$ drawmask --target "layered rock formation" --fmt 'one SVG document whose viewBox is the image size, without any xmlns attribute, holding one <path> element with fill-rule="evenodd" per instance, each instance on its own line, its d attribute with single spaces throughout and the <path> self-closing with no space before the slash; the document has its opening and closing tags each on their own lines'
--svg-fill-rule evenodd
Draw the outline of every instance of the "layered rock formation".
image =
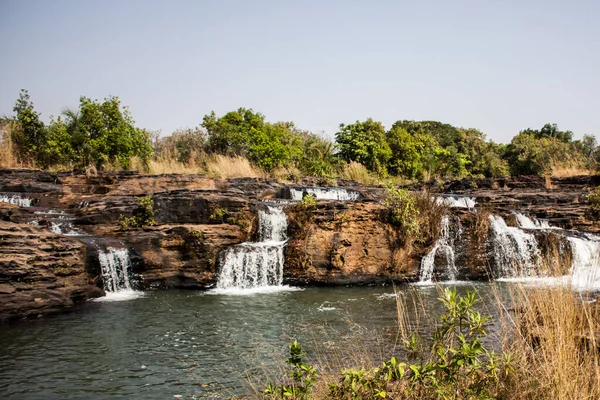
<svg viewBox="0 0 600 400">
<path fill-rule="evenodd" d="M 0 319 L 46 313 L 64 309 L 88 298 L 102 294 L 102 278 L 94 255 L 97 249 L 114 245 L 128 248 L 132 257 L 133 281 L 138 288 L 207 288 L 214 285 L 219 270 L 219 256 L 224 248 L 255 238 L 257 228 L 256 207 L 264 199 L 276 199 L 288 190 L 285 185 L 272 180 L 248 179 L 217 180 L 197 175 L 168 175 L 106 174 L 90 177 L 80 174 L 3 170 L 0 174 L 0 192 L 32 199 L 33 207 L 18 207 L 0 202 L 0 233 Z M 288 282 L 298 284 L 352 284 L 397 281 L 413 281 L 418 279 L 421 259 L 434 244 L 434 240 L 424 240 L 408 248 L 400 241 L 396 231 L 381 218 L 385 193 L 382 188 L 364 187 L 352 182 L 338 182 L 360 192 L 359 201 L 349 202 L 330 200 L 319 201 L 309 212 L 293 204 L 283 206 L 289 221 L 284 277 Z M 514 209 L 551 221 L 554 225 L 590 231 L 600 231 L 600 226 L 584 219 L 586 206 L 584 196 L 587 190 L 600 184 L 599 177 L 565 178 L 548 181 L 534 176 L 517 179 L 475 180 L 452 181 L 441 186 L 429 185 L 429 190 L 475 197 L 481 214 L 459 209 L 451 210 L 462 222 L 467 243 L 457 254 L 462 276 L 473 279 L 485 279 L 490 272 L 486 257 L 485 216 L 489 212 L 510 217 Z M 85 238 L 68 238 L 47 232 L 49 223 L 34 212 L 50 210 L 66 210 L 75 217 L 73 224 L 92 236 Z M 131 216 L 140 211 L 139 198 L 150 195 L 154 202 L 156 226 L 126 231 L 119 229 L 116 223 L 120 216 Z M 315 185 L 322 182 L 307 180 L 303 184 Z M 33 220 L 40 226 L 29 225 Z M 422 185 L 410 189 L 421 190 Z"/>
</svg>

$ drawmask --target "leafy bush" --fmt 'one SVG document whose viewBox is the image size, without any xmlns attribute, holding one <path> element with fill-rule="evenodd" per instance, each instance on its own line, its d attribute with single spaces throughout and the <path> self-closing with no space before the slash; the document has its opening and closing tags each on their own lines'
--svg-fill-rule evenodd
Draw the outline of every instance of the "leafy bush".
<svg viewBox="0 0 600 400">
<path fill-rule="evenodd" d="M 120 215 L 117 224 L 121 230 L 128 230 L 152 226 L 156 224 L 155 217 L 156 210 L 154 208 L 154 203 L 151 196 L 138 198 L 138 202 L 140 207 L 134 211 L 133 216 L 128 216 Z"/>
<path fill-rule="evenodd" d="M 209 217 L 211 220 L 216 221 L 223 223 L 230 218 L 230 212 L 226 209 L 218 207 L 219 208 L 215 208 Z"/>
<path fill-rule="evenodd" d="M 404 189 L 389 187 L 385 202 L 386 209 L 385 216 L 386 221 L 398 229 L 401 236 L 404 240 L 418 235 L 420 231 L 419 220 L 419 212 L 415 204 L 415 195 Z"/>
<path fill-rule="evenodd" d="M 590 192 L 587 196 L 587 200 L 589 207 L 587 214 L 588 218 L 596 221 L 600 220 L 600 186 L 595 189 L 595 190 Z"/>
<path fill-rule="evenodd" d="M 317 372 L 315 368 L 303 362 L 303 358 L 306 354 L 299 343 L 296 339 L 289 347 L 289 351 L 290 357 L 285 362 L 291 366 L 290 377 L 291 383 L 287 385 L 273 386 L 270 382 L 264 392 L 266 398 L 275 399 L 301 399 L 310 398 L 310 391 L 317 376 Z"/>
</svg>

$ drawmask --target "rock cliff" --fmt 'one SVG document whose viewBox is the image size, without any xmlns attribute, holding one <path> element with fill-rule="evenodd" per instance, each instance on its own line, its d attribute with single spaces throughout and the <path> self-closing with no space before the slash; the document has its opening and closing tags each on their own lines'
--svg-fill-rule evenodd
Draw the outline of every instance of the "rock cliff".
<svg viewBox="0 0 600 400">
<path fill-rule="evenodd" d="M 135 285 L 139 288 L 185 288 L 204 289 L 215 285 L 222 249 L 257 237 L 257 205 L 263 200 L 285 197 L 291 187 L 273 180 L 248 178 L 219 180 L 197 175 L 169 175 L 151 176 L 129 173 L 107 174 L 91 177 L 81 174 L 10 170 L 0 170 L 0 195 L 27 200 L 29 207 L 0 203 L 0 320 L 65 310 L 77 303 L 102 294 L 102 277 L 93 256 L 99 248 L 110 246 L 127 247 L 131 253 Z M 430 240 L 408 248 L 402 245 L 395 230 L 381 218 L 385 193 L 382 188 L 361 186 L 353 182 L 337 182 L 358 192 L 358 201 L 322 200 L 309 212 L 292 203 L 284 206 L 289 222 L 284 277 L 291 284 L 363 284 L 394 281 L 413 281 L 418 279 L 421 259 L 434 243 Z M 462 276 L 472 279 L 485 279 L 489 274 L 485 236 L 480 233 L 486 229 L 486 216 L 492 212 L 509 218 L 515 209 L 565 228 L 597 232 L 600 226 L 585 219 L 585 194 L 591 188 L 600 185 L 600 177 L 563 178 L 548 180 L 536 177 L 522 177 L 518 179 L 491 179 L 452 181 L 444 184 L 415 185 L 407 188 L 414 190 L 428 189 L 432 192 L 474 197 L 480 214 L 459 208 L 450 211 L 462 221 L 468 243 L 458 251 Z M 156 226 L 123 231 L 116 224 L 120 216 L 130 216 L 140 211 L 139 198 L 150 195 L 154 203 Z M 51 211 L 69 213 L 74 226 L 90 235 L 82 239 L 49 233 L 52 223 L 45 214 Z M 314 185 L 321 183 L 310 179 L 301 184 Z"/>
</svg>

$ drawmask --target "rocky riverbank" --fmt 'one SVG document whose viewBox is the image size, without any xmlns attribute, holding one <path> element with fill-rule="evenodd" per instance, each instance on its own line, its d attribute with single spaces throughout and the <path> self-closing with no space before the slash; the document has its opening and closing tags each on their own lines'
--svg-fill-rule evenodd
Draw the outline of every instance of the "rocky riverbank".
<svg viewBox="0 0 600 400">
<path fill-rule="evenodd" d="M 11 170 L 0 170 L 0 216 L 0 320 L 43 314 L 65 310 L 85 300 L 102 295 L 102 278 L 95 253 L 108 246 L 128 248 L 131 254 L 133 281 L 138 289 L 161 288 L 207 289 L 215 284 L 219 266 L 219 256 L 224 248 L 256 238 L 257 209 L 263 201 L 283 201 L 290 198 L 290 189 L 323 184 L 309 178 L 298 185 L 288 185 L 272 180 L 251 178 L 219 180 L 197 175 L 171 175 L 149 176 L 129 173 L 107 174 L 91 177 L 80 174 Z M 337 185 L 352 191 L 352 200 L 319 200 L 308 216 L 293 203 L 283 205 L 289 221 L 284 279 L 291 284 L 361 284 L 396 281 L 414 281 L 418 279 L 422 259 L 435 243 L 428 242 L 406 248 L 399 241 L 395 229 L 381 219 L 385 189 L 341 181 Z M 600 226 L 585 219 L 585 195 L 590 188 L 600 185 L 600 177 L 559 178 L 549 181 L 536 177 L 520 177 L 515 179 L 461 180 L 427 187 L 431 192 L 466 198 L 473 198 L 481 215 L 492 213 L 510 218 L 515 210 L 546 220 L 555 226 L 598 233 Z M 476 237 L 478 214 L 466 208 L 451 208 L 452 215 L 459 219 L 470 244 L 457 252 L 462 278 L 487 279 L 490 273 L 486 255 L 486 243 Z M 136 230 L 122 230 L 116 224 L 120 216 L 130 216 L 140 210 L 139 198 L 150 195 L 154 203 L 156 225 Z M 67 236 L 55 232 L 52 213 L 68 217 L 70 226 L 89 236 Z M 421 190 L 424 186 L 414 186 L 409 189 Z"/>
</svg>

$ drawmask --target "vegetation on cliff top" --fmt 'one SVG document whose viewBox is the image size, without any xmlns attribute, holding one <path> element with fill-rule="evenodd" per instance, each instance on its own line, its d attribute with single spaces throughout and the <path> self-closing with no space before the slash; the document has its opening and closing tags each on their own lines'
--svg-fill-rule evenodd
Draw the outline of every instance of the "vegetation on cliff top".
<svg viewBox="0 0 600 400">
<path fill-rule="evenodd" d="M 397 177 L 401 180 L 476 177 L 497 177 L 526 174 L 549 175 L 573 175 L 597 171 L 600 164 L 600 148 L 594 136 L 586 135 L 580 140 L 573 140 L 573 132 L 559 130 L 555 124 L 546 124 L 540 130 L 526 129 L 517 134 L 507 146 L 487 141 L 485 135 L 477 129 L 456 127 L 441 122 L 398 120 L 387 130 L 381 122 L 369 119 L 348 124 L 341 124 L 333 142 L 313 133 L 299 129 L 291 122 L 269 122 L 263 114 L 242 107 L 218 117 L 213 111 L 203 117 L 201 126 L 177 131 L 163 138 L 137 126 L 127 108 L 122 107 L 118 98 L 110 97 L 102 101 L 81 97 L 78 111 L 65 109 L 58 118 L 52 117 L 48 125 L 44 124 L 34 108 L 27 91 L 22 91 L 14 107 L 14 115 L 2 120 L 2 167 L 29 166 L 58 169 L 84 169 L 91 166 L 101 170 L 140 169 L 156 173 L 174 172 L 193 173 L 207 173 L 216 177 L 270 175 L 281 179 L 296 180 L 303 175 L 328 178 L 339 177 L 351 178 L 364 183 L 371 183 L 382 178 Z"/>
</svg>

